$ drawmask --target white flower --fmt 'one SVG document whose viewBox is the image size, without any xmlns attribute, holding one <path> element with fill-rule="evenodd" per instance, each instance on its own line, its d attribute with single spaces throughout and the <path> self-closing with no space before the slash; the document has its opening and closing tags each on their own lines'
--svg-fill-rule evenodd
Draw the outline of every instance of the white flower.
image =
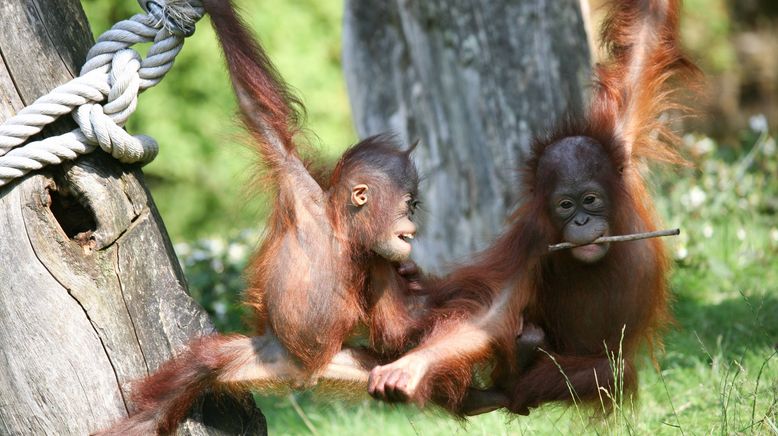
<svg viewBox="0 0 778 436">
<path fill-rule="evenodd" d="M 703 236 L 706 238 L 711 238 L 714 232 L 712 227 L 711 224 L 708 223 L 707 222 L 703 228 Z"/>
<path fill-rule="evenodd" d="M 685 259 L 688 255 L 688 251 L 685 246 L 681 246 L 676 249 L 675 256 L 675 258 L 679 260 Z"/>
<path fill-rule="evenodd" d="M 225 303 L 220 301 L 218 301 L 213 304 L 213 309 L 216 314 L 221 317 L 225 315 L 227 311 L 227 307 Z"/>
<path fill-rule="evenodd" d="M 213 255 L 216 256 L 220 255 L 224 253 L 225 247 L 225 243 L 222 239 L 210 238 L 209 239 L 205 239 L 201 241 L 202 245 Z"/>
<path fill-rule="evenodd" d="M 715 143 L 711 138 L 707 137 L 703 137 L 703 138 L 693 144 L 692 149 L 695 154 L 702 155 L 707 154 L 711 152 L 715 149 Z"/>
<path fill-rule="evenodd" d="M 778 242 L 778 228 L 772 228 L 770 232 L 770 236 L 773 242 Z"/>
<path fill-rule="evenodd" d="M 762 133 L 767 132 L 768 128 L 768 124 L 766 116 L 763 114 L 759 114 L 753 116 L 749 118 L 749 126 L 753 131 Z"/>
<path fill-rule="evenodd" d="M 737 238 L 741 241 L 745 240 L 747 234 L 745 229 L 741 228 L 739 228 L 736 233 Z"/>
<path fill-rule="evenodd" d="M 703 204 L 707 198 L 706 194 L 702 189 L 695 185 L 689 192 L 689 206 L 692 208 L 697 208 Z"/>
<path fill-rule="evenodd" d="M 247 251 L 246 247 L 243 245 L 235 243 L 230 243 L 227 250 L 227 257 L 229 262 L 233 264 L 237 263 L 245 258 Z"/>
<path fill-rule="evenodd" d="M 209 253 L 204 250 L 200 249 L 196 249 L 198 250 L 194 250 L 189 258 L 191 263 L 203 261 L 209 258 Z"/>
</svg>

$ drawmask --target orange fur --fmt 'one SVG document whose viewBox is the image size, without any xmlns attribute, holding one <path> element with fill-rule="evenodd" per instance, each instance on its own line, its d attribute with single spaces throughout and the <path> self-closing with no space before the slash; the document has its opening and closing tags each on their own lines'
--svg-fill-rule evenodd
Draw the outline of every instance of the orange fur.
<svg viewBox="0 0 778 436">
<path fill-rule="evenodd" d="M 522 180 L 524 202 L 512 218 L 508 231 L 469 265 L 461 267 L 446 278 L 428 280 L 432 308 L 431 327 L 419 346 L 396 362 L 373 369 L 370 388 L 375 396 L 390 400 L 398 396 L 421 404 L 432 399 L 455 413 L 466 413 L 462 405 L 475 370 L 491 365 L 493 390 L 508 393 L 508 404 L 496 404 L 525 415 L 530 408 L 551 401 L 597 401 L 601 388 L 612 391 L 618 384 L 609 359 L 624 367 L 622 383 L 626 393 L 633 392 L 638 384 L 633 361 L 641 344 L 659 345 L 659 334 L 669 321 L 667 278 L 670 263 L 660 239 L 614 244 L 597 264 L 581 264 L 568 252 L 548 253 L 548 245 L 562 241 L 562 233 L 550 216 L 549 202 L 557 183 L 548 172 L 539 171 L 539 163 L 551 147 L 565 139 L 587 138 L 604 152 L 596 179 L 610 196 L 609 226 L 612 235 L 658 230 L 658 221 L 638 164 L 643 157 L 664 162 L 682 162 L 673 145 L 677 141 L 661 115 L 668 110 L 680 108 L 672 99 L 674 81 L 693 78 L 698 70 L 680 53 L 678 27 L 680 0 L 627 0 L 610 2 L 611 11 L 604 26 L 603 39 L 611 57 L 596 69 L 596 89 L 587 113 L 561 121 L 553 132 L 536 140 Z M 522 320 L 541 326 L 547 337 L 546 349 L 528 369 L 517 367 L 516 339 Z M 462 325 L 479 326 L 478 332 L 461 329 Z M 576 393 L 571 398 L 564 372 Z M 488 333 L 488 340 L 474 340 Z"/>
<path fill-rule="evenodd" d="M 678 90 L 669 87 L 674 79 L 692 84 L 700 73 L 696 66 L 681 52 L 679 41 L 679 24 L 682 0 L 611 0 L 608 4 L 610 11 L 603 26 L 601 38 L 609 56 L 608 60 L 595 68 L 596 81 L 595 94 L 590 107 L 590 118 L 597 124 L 610 125 L 609 130 L 622 138 L 627 154 L 672 163 L 678 163 L 683 161 L 672 144 L 677 143 L 677 138 L 660 115 L 672 109 L 684 109 L 672 98 Z"/>
<path fill-rule="evenodd" d="M 399 275 L 394 264 L 371 251 L 399 219 L 411 213 L 405 200 L 417 196 L 418 176 L 408 150 L 400 150 L 391 136 L 379 135 L 364 140 L 347 150 L 332 170 L 330 180 L 322 187 L 312 175 L 298 153 L 298 137 L 301 106 L 278 75 L 259 43 L 253 39 L 228 0 L 203 0 L 219 37 L 245 125 L 253 134 L 260 159 L 269 172 L 268 184 L 275 194 L 263 241 L 246 270 L 249 284 L 244 301 L 255 310 L 258 337 L 215 336 L 193 340 L 179 356 L 164 364 L 159 370 L 135 386 L 133 414 L 104 433 L 172 432 L 188 412 L 194 400 L 207 390 L 244 391 L 250 388 L 269 388 L 315 384 L 321 376 L 329 384 L 353 391 L 355 386 L 365 382 L 367 365 L 397 357 L 419 335 L 422 298 L 408 292 L 408 281 Z M 369 187 L 369 202 L 358 207 L 350 202 L 352 187 L 363 183 Z M 367 348 L 361 353 L 343 347 L 347 342 L 357 342 L 364 330 Z"/>
</svg>

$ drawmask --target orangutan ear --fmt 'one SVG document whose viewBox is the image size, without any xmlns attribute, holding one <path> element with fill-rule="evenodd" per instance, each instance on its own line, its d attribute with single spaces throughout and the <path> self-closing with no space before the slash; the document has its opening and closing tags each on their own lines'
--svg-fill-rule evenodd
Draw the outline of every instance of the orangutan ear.
<svg viewBox="0 0 778 436">
<path fill-rule="evenodd" d="M 360 207 L 367 203 L 367 196 L 368 186 L 364 184 L 358 184 L 352 187 L 351 197 L 351 201 L 354 206 Z"/>
</svg>

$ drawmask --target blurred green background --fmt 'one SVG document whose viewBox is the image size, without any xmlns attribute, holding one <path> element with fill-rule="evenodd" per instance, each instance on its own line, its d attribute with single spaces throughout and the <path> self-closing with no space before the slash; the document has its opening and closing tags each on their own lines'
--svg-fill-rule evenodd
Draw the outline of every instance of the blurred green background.
<svg viewBox="0 0 778 436">
<path fill-rule="evenodd" d="M 681 237 L 669 242 L 677 265 L 672 279 L 676 325 L 666 337 L 666 351 L 659 356 L 658 372 L 647 358 L 642 367 L 639 405 L 619 404 L 609 420 L 591 420 L 585 411 L 548 406 L 525 418 L 511 419 L 496 412 L 462 423 L 436 413 L 363 401 L 351 403 L 305 393 L 257 399 L 269 422 L 271 434 L 359 434 L 377 430 L 381 434 L 532 434 L 583 433 L 602 434 L 778 434 L 778 156 L 774 134 L 778 113 L 778 4 L 775 0 L 686 0 L 683 35 L 690 52 L 709 77 L 704 98 L 691 103 L 701 115 L 684 126 L 684 148 L 694 166 L 688 169 L 665 169 L 654 173 L 653 183 L 661 212 L 669 225 L 684 230 Z M 169 76 L 158 86 L 143 95 L 127 130 L 154 136 L 162 144 L 159 158 L 145 168 L 146 177 L 185 269 L 192 294 L 208 309 L 222 331 L 246 330 L 239 301 L 243 285 L 241 271 L 262 230 L 264 199 L 245 190 L 254 172 L 252 155 L 236 120 L 234 99 L 214 36 L 206 17 L 186 44 Z M 332 159 L 355 139 L 341 68 L 340 43 L 342 0 L 243 1 L 237 1 L 283 76 L 298 92 L 308 109 L 308 126 L 326 159 Z M 134 0 L 82 0 L 95 35 L 140 10 Z M 599 0 L 592 0 L 595 22 Z"/>
<path fill-rule="evenodd" d="M 127 125 L 128 131 L 147 134 L 157 139 L 161 146 L 160 157 L 143 169 L 173 241 L 182 241 L 212 235 L 227 235 L 245 228 L 257 228 L 261 222 L 264 202 L 245 187 L 252 180 L 254 158 L 237 120 L 235 101 L 215 36 L 207 16 L 198 25 L 195 36 L 188 39 L 172 70 L 160 84 L 140 97 L 137 111 Z M 330 160 L 357 139 L 350 118 L 349 104 L 340 67 L 340 22 L 343 7 L 339 1 L 287 0 L 268 2 L 239 1 L 249 25 L 261 39 L 276 66 L 302 99 L 308 111 L 307 126 L 313 143 Z M 95 36 L 106 30 L 114 23 L 141 11 L 134 0 L 82 0 Z"/>
</svg>

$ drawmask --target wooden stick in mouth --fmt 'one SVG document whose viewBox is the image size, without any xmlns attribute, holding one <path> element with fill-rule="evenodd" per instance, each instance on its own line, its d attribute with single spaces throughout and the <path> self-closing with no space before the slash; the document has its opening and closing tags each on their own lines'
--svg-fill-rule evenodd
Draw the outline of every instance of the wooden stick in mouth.
<svg viewBox="0 0 778 436">
<path fill-rule="evenodd" d="M 657 231 L 614 236 L 606 236 L 600 237 L 591 242 L 584 244 L 574 244 L 569 242 L 565 242 L 552 245 L 549 246 L 549 252 L 553 252 L 566 249 L 578 247 L 583 245 L 630 241 L 659 237 L 679 235 L 681 230 L 677 228 L 675 229 L 661 230 Z"/>
</svg>

